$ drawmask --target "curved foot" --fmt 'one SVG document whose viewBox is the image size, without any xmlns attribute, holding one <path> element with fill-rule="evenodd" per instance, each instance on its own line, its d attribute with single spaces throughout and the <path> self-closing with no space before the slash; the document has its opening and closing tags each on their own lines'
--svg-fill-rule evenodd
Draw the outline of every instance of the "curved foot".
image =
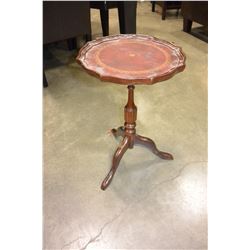
<svg viewBox="0 0 250 250">
<path fill-rule="evenodd" d="M 114 175 L 121 159 L 124 154 L 128 148 L 129 146 L 129 141 L 128 137 L 124 137 L 120 145 L 117 149 L 113 157 L 112 166 L 108 174 L 103 181 L 101 185 L 101 189 L 104 190 L 108 187 L 111 182 Z"/>
<path fill-rule="evenodd" d="M 154 141 L 149 138 L 138 135 L 135 135 L 135 144 L 139 144 L 143 145 L 147 147 L 156 155 L 163 159 L 169 160 L 173 160 L 173 156 L 170 154 L 166 152 L 159 151 L 156 146 L 154 142 Z"/>
<path fill-rule="evenodd" d="M 122 126 L 120 127 L 119 127 L 116 129 L 113 128 L 110 132 L 114 135 L 115 139 L 116 138 L 119 136 L 124 136 L 125 130 L 126 129 Z"/>
</svg>

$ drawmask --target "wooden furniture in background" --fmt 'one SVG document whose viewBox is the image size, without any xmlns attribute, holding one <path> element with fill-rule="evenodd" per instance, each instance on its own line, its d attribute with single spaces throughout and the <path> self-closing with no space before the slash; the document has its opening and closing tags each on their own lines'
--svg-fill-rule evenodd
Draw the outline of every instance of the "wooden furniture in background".
<svg viewBox="0 0 250 250">
<path fill-rule="evenodd" d="M 64 40 L 71 38 L 75 38 L 76 36 L 83 35 L 86 40 L 91 40 L 91 29 L 90 10 L 89 1 L 43 1 L 43 43 L 45 44 L 54 42 Z"/>
<path fill-rule="evenodd" d="M 154 142 L 149 138 L 136 134 L 136 129 L 137 108 L 134 102 L 134 93 L 135 85 L 140 84 L 145 84 L 150 85 L 160 81 L 166 80 L 170 78 L 175 74 L 184 70 L 185 66 L 185 57 L 180 48 L 171 43 L 149 36 L 143 35 L 128 35 L 119 35 L 99 38 L 86 44 L 79 52 L 77 57 L 77 61 L 87 72 L 103 81 L 107 81 L 119 84 L 128 85 L 128 101 L 124 109 L 124 117 L 125 121 L 124 126 L 110 130 L 115 137 L 122 136 L 123 138 L 113 157 L 112 165 L 108 174 L 102 183 L 101 188 L 104 191 L 110 184 L 122 157 L 127 149 L 132 149 L 137 144 L 142 144 L 149 148 L 156 155 L 163 159 L 170 160 L 174 159 L 172 155 L 158 150 Z"/>
<path fill-rule="evenodd" d="M 181 8 L 181 1 L 151 1 L 152 5 L 152 12 L 155 12 L 155 4 L 157 4 L 161 6 L 162 8 L 162 20 L 165 20 L 166 16 L 166 11 L 170 9 L 177 9 L 176 16 L 178 16 L 180 8 Z"/>
<path fill-rule="evenodd" d="M 101 22 L 103 34 L 103 36 L 108 36 L 109 34 L 109 9 L 117 8 L 118 9 L 119 21 L 120 33 L 123 34 L 135 34 L 136 32 L 136 12 L 137 2 L 135 1 L 90 1 L 90 7 L 94 9 L 99 9 L 100 11 Z"/>
<path fill-rule="evenodd" d="M 192 22 L 196 22 L 207 27 L 208 27 L 208 1 L 183 1 L 182 4 L 181 10 L 183 17 L 183 31 L 184 31 L 190 34 L 192 26 Z"/>
<path fill-rule="evenodd" d="M 89 1 L 43 1 L 43 43 L 44 45 L 58 41 L 67 40 L 69 49 L 76 49 L 76 37 L 82 34 L 87 41 L 91 40 L 91 29 L 90 10 Z M 44 87 L 48 86 L 45 74 L 43 71 L 43 81 Z"/>
</svg>

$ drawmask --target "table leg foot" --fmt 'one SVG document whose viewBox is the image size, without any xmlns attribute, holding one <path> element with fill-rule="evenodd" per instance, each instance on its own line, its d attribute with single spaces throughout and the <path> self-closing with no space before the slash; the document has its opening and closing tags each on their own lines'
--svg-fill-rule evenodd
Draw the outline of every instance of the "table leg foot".
<svg viewBox="0 0 250 250">
<path fill-rule="evenodd" d="M 111 131 L 111 132 L 114 136 L 116 138 L 120 136 L 122 136 L 123 137 L 125 133 L 125 129 L 122 125 L 121 127 L 119 127 L 116 129 L 113 128 Z"/>
<path fill-rule="evenodd" d="M 128 137 L 124 137 L 120 145 L 117 149 L 113 157 L 112 165 L 110 170 L 108 174 L 103 181 L 101 185 L 101 189 L 104 190 L 108 187 L 111 182 L 114 175 L 118 167 L 120 161 L 122 157 L 128 148 L 129 146 L 129 139 Z"/>
<path fill-rule="evenodd" d="M 147 147 L 156 155 L 163 159 L 169 160 L 173 160 L 173 157 L 170 153 L 159 151 L 156 146 L 154 142 L 154 141 L 149 138 L 138 135 L 135 135 L 135 144 L 139 144 L 143 145 Z"/>
</svg>

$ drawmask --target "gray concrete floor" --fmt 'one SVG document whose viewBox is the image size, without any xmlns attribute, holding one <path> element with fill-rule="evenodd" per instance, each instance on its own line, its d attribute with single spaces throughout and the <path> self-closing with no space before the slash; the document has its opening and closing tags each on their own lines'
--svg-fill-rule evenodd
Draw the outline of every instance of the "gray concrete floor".
<svg viewBox="0 0 250 250">
<path fill-rule="evenodd" d="M 137 133 L 154 139 L 159 149 L 172 153 L 175 157 L 174 161 L 165 161 L 157 157 L 145 148 L 139 147 L 127 151 L 120 164 L 112 183 L 106 191 L 100 190 L 100 184 L 110 168 L 113 153 L 120 142 L 107 134 L 108 129 L 123 125 L 123 108 L 126 103 L 127 91 L 125 86 L 102 82 L 86 74 L 74 60 L 76 52 L 69 52 L 62 48 L 53 48 L 52 52 L 56 67 L 51 67 L 46 71 L 49 87 L 44 90 L 44 200 L 44 249 L 207 249 L 207 217 L 206 194 L 207 164 L 207 53 L 208 49 L 206 43 L 182 31 L 182 18 L 175 18 L 175 12 L 162 22 L 160 14 L 152 13 L 149 2 L 138 3 L 137 33 L 152 35 L 173 42 L 182 47 L 187 57 L 186 70 L 167 81 L 150 86 L 139 86 L 135 88 L 135 99 L 138 110 Z M 92 26 L 93 38 L 101 35 L 99 12 L 92 10 Z M 110 34 L 119 33 L 116 10 L 110 10 Z"/>
</svg>

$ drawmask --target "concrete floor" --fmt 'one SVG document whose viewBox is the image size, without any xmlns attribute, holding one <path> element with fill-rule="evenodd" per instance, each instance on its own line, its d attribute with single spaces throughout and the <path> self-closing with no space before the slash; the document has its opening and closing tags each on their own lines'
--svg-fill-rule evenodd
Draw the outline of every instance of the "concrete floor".
<svg viewBox="0 0 250 250">
<path fill-rule="evenodd" d="M 150 2 L 138 3 L 137 32 L 151 35 L 173 42 L 182 47 L 187 57 L 186 70 L 167 81 L 150 86 L 138 86 L 135 90 L 135 99 L 138 110 L 137 133 L 154 139 L 159 149 L 174 154 L 174 161 L 165 161 L 159 158 L 143 147 L 136 147 L 126 153 L 121 162 L 112 183 L 106 191 L 100 190 L 100 184 L 108 172 L 111 165 L 112 156 L 119 142 L 107 133 L 109 129 L 123 124 L 123 108 L 126 103 L 127 91 L 125 86 L 102 82 L 86 74 L 74 60 L 76 52 L 70 52 L 62 48 L 51 49 L 53 56 L 51 60 L 58 67 L 51 67 L 46 71 L 49 87 L 44 90 L 44 174 L 44 249 L 207 249 L 207 217 L 206 194 L 207 164 L 207 53 L 208 49 L 206 43 L 182 31 L 182 18 L 175 18 L 175 12 L 162 22 L 160 14 L 151 12 Z M 92 10 L 92 26 L 93 38 L 101 35 L 99 12 Z M 110 34 L 119 33 L 116 10 L 110 10 Z"/>
</svg>

